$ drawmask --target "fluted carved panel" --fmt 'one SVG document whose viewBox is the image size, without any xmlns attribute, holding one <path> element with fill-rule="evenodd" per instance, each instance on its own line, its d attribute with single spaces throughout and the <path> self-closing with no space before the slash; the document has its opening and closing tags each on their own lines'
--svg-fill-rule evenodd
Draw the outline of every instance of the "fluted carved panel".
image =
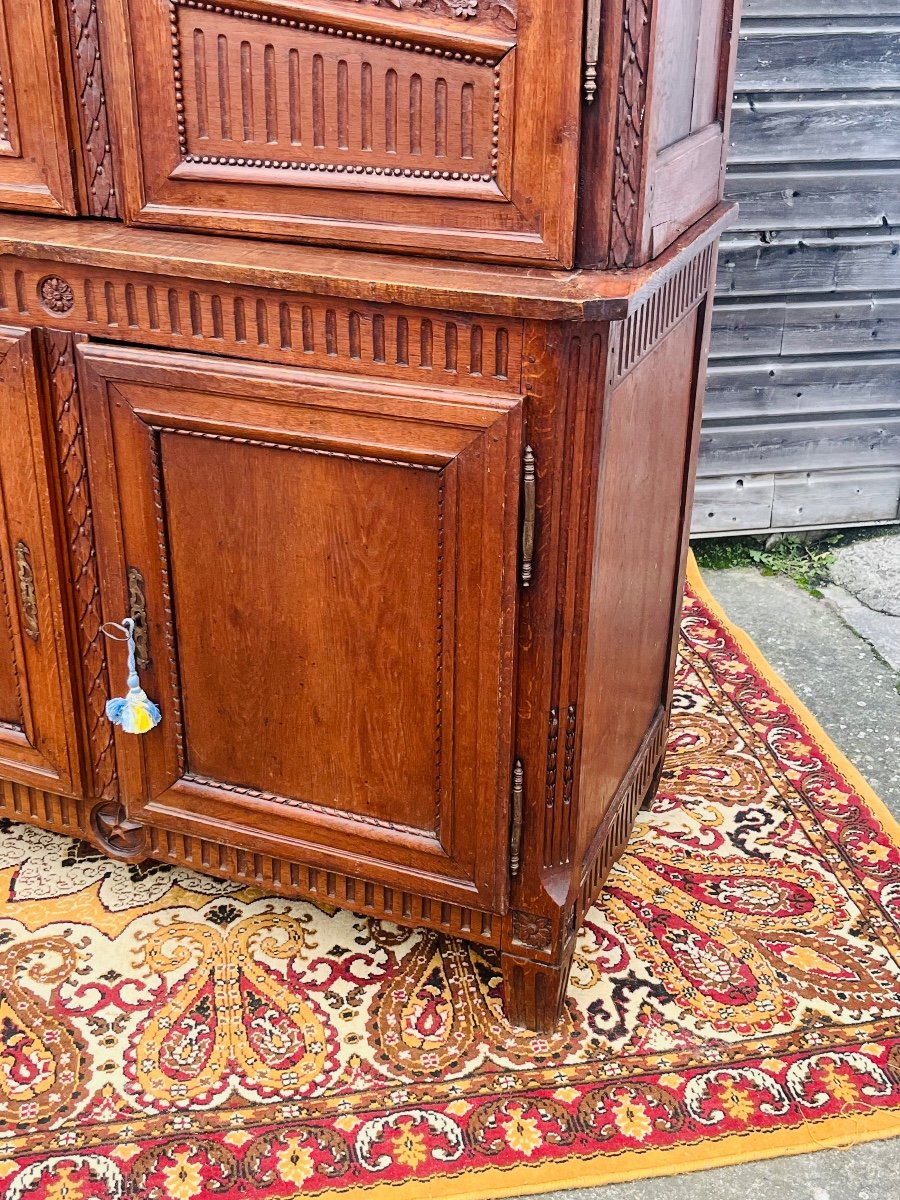
<svg viewBox="0 0 900 1200">
<path fill-rule="evenodd" d="M 496 946 L 500 943 L 501 923 L 492 913 L 430 898 L 387 885 L 314 866 L 286 860 L 193 836 L 151 826 L 149 830 L 149 855 L 160 861 L 183 864 L 206 873 L 232 879 L 279 894 L 298 896 L 406 925 L 413 924 L 435 929 L 479 943 Z"/>
<path fill-rule="evenodd" d="M 522 322 L 441 314 L 389 306 L 292 296 L 281 298 L 276 292 L 121 272 L 107 272 L 66 263 L 63 275 L 58 264 L 0 260 L 0 316 L 112 339 L 179 349 L 224 353 L 239 357 L 447 386 L 506 392 L 517 389 L 521 371 Z"/>
<path fill-rule="evenodd" d="M 644 358 L 674 326 L 699 304 L 709 289 L 715 246 L 709 245 L 663 282 L 628 318 L 621 327 L 615 352 L 613 382 L 617 382 Z"/>
<path fill-rule="evenodd" d="M 405 180 L 451 192 L 477 184 L 495 184 L 499 158 L 500 116 L 499 55 L 463 52 L 262 13 L 250 14 L 197 0 L 183 0 L 172 7 L 172 39 L 182 163 L 175 175 L 247 178 L 248 172 L 266 182 L 296 183 L 306 174 L 311 182 L 394 185 Z"/>
</svg>

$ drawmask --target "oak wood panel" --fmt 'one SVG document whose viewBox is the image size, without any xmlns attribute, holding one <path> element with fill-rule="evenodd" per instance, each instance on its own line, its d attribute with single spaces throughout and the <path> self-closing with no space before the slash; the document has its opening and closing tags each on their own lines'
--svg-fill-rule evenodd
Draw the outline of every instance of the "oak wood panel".
<svg viewBox="0 0 900 1200">
<path fill-rule="evenodd" d="M 15 0 L 15 4 L 0 5 L 0 207 L 52 213 L 75 213 L 75 203 L 68 144 L 55 12 L 52 0 Z"/>
<path fill-rule="evenodd" d="M 8 778 L 52 790 L 70 791 L 80 784 L 76 726 L 62 611 L 62 593 L 48 471 L 48 460 L 32 333 L 0 326 L 0 593 L 0 770 Z"/>
<path fill-rule="evenodd" d="M 657 712 L 667 701 L 664 691 L 671 640 L 671 600 L 679 566 L 679 536 L 684 478 L 667 464 L 677 458 L 682 465 L 688 457 L 695 382 L 692 369 L 697 343 L 697 315 L 693 311 L 609 394 L 601 439 L 603 455 L 593 556 L 590 628 L 587 637 L 580 771 L 579 845 L 586 850 Z M 628 578 L 627 592 L 620 584 Z"/>
<path fill-rule="evenodd" d="M 369 861 L 394 882 L 416 878 L 441 897 L 503 904 L 503 851 L 511 761 L 510 682 L 521 427 L 521 402 L 441 393 L 391 396 L 374 385 L 198 359 L 90 346 L 82 349 L 85 412 L 100 545 L 101 585 L 107 610 L 127 612 L 124 582 L 128 566 L 142 571 L 153 647 L 147 685 L 163 708 L 163 724 L 138 744 L 124 736 L 116 743 L 122 782 L 132 815 L 187 832 L 219 835 L 276 855 L 313 848 L 339 870 Z M 218 482 L 223 512 L 196 512 L 196 473 Z"/>
<path fill-rule="evenodd" d="M 126 218 L 132 222 L 445 255 L 571 265 L 573 253 L 578 137 L 581 7 L 520 0 L 516 21 L 461 22 L 429 13 L 381 12 L 378 6 L 312 5 L 300 9 L 285 0 L 250 0 L 227 7 L 197 0 L 112 0 L 106 49 L 115 75 Z"/>
</svg>

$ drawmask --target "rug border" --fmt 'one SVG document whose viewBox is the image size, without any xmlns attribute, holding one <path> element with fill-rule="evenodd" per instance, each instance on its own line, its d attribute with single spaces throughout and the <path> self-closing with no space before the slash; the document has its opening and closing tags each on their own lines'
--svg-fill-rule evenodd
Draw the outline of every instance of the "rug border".
<svg viewBox="0 0 900 1200">
<path fill-rule="evenodd" d="M 640 1179 L 696 1172 L 827 1149 L 841 1148 L 900 1135 L 900 1112 L 876 1111 L 865 1114 L 837 1115 L 786 1129 L 734 1134 L 708 1144 L 708 1152 L 698 1159 L 696 1146 L 676 1146 L 638 1154 L 636 1166 L 616 1170 L 615 1157 L 604 1154 L 557 1163 L 524 1164 L 510 1169 L 488 1167 L 442 1181 L 436 1177 L 350 1189 L 315 1192 L 316 1200 L 344 1200 L 356 1193 L 378 1200 L 421 1200 L 426 1195 L 432 1200 L 495 1200 L 574 1188 L 598 1187 Z M 747 660 L 769 683 L 880 822 L 888 836 L 900 845 L 900 823 L 759 649 L 749 634 L 729 618 L 706 586 L 692 551 L 687 565 L 687 585 L 718 622 L 725 626 Z"/>
<path fill-rule="evenodd" d="M 758 672 L 766 677 L 824 751 L 854 790 L 870 807 L 893 841 L 900 846 L 900 823 L 854 765 L 836 745 L 817 719 L 769 662 L 749 634 L 731 620 L 711 593 L 702 576 L 692 551 L 689 556 L 687 571 L 687 585 L 718 620 L 729 629 L 735 641 Z"/>
</svg>

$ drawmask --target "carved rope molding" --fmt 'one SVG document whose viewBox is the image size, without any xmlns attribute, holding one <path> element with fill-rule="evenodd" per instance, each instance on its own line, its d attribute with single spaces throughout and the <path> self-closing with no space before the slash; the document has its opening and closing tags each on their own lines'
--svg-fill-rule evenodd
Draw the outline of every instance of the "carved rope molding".
<svg viewBox="0 0 900 1200">
<path fill-rule="evenodd" d="M 117 195 L 100 48 L 96 0 L 66 0 L 70 37 L 71 54 L 77 94 L 82 149 L 87 177 L 89 215 L 112 218 L 119 218 Z"/>
<path fill-rule="evenodd" d="M 81 410 L 75 370 L 73 337 L 64 333 L 45 331 L 53 422 L 72 581 L 74 585 L 75 611 L 84 693 L 87 699 L 86 714 L 96 794 L 111 799 L 118 793 L 112 726 L 105 716 L 105 703 L 109 694 L 105 642 L 101 632 L 102 618 L 97 564 L 95 558 L 93 517 L 90 498 Z"/>
<path fill-rule="evenodd" d="M 650 49 L 650 0 L 625 0 L 621 68 L 618 105 L 613 188 L 613 204 L 610 237 L 610 256 L 612 266 L 623 267 L 633 265 L 638 243 L 639 194 L 645 129 L 644 113 Z"/>
</svg>

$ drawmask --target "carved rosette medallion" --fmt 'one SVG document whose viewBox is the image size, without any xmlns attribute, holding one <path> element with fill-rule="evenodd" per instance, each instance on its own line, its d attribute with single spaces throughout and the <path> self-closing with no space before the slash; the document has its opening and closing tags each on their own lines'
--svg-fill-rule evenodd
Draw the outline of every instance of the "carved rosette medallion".
<svg viewBox="0 0 900 1200">
<path fill-rule="evenodd" d="M 51 275 L 44 278 L 37 287 L 41 302 L 48 311 L 58 314 L 66 314 L 73 308 L 75 299 L 73 289 L 66 280 L 57 275 Z"/>
<path fill-rule="evenodd" d="M 549 918 L 536 914 L 519 911 L 512 911 L 512 934 L 514 942 L 539 950 L 549 950 L 552 944 L 552 924 Z"/>
</svg>

